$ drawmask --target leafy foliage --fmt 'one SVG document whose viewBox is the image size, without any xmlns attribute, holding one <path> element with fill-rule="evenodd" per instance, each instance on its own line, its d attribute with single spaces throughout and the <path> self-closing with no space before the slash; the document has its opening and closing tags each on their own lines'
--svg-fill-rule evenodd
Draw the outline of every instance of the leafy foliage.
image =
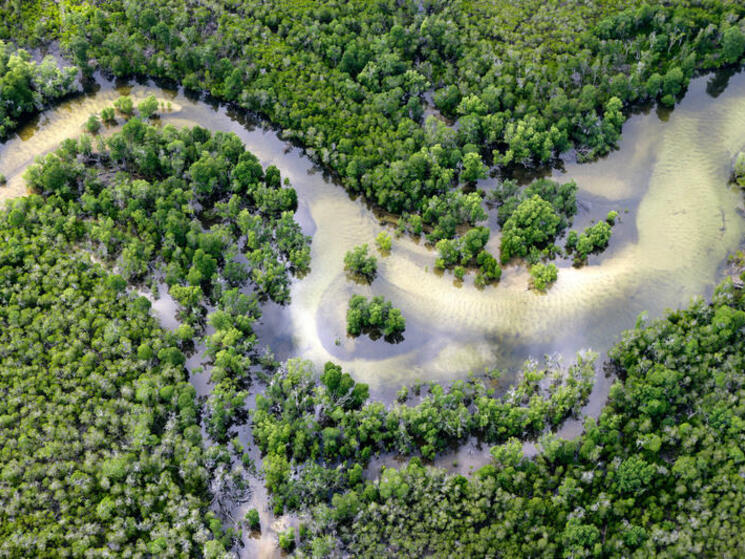
<svg viewBox="0 0 745 559">
<path fill-rule="evenodd" d="M 376 245 L 381 254 L 385 255 L 389 253 L 392 247 L 392 240 L 391 235 L 384 231 L 381 231 L 376 237 Z"/>
<path fill-rule="evenodd" d="M 450 269 L 454 267 L 456 276 L 462 279 L 465 272 L 465 267 L 478 267 L 476 279 L 476 284 L 482 286 L 499 280 L 501 276 L 501 268 L 496 260 L 485 248 L 490 235 L 489 229 L 485 227 L 477 227 L 469 230 L 458 239 L 442 239 L 435 244 L 439 255 L 434 266 L 439 269 Z"/>
<path fill-rule="evenodd" d="M 78 91 L 78 87 L 75 83 L 77 69 L 73 67 L 60 69 L 52 56 L 45 57 L 40 64 L 32 61 L 29 53 L 21 49 L 16 50 L 14 46 L 0 40 L 0 140 L 5 139 L 17 126 L 22 119 L 36 112 L 49 103 Z"/>
<path fill-rule="evenodd" d="M 393 307 L 391 302 L 385 300 L 378 295 L 369 300 L 362 295 L 353 295 L 349 301 L 347 313 L 347 332 L 355 337 L 365 332 L 375 340 L 382 334 L 388 341 L 398 340 L 405 329 L 405 320 L 401 313 L 400 309 Z"/>
<path fill-rule="evenodd" d="M 373 3 L 345 2 L 251 1 L 195 3 L 161 0 L 145 3 L 36 0 L 2 8 L 9 24 L 5 33 L 35 41 L 57 37 L 85 74 L 91 72 L 90 61 L 118 76 L 146 75 L 174 80 L 191 89 L 204 91 L 259 114 L 284 131 L 285 136 L 302 144 L 315 160 L 338 176 L 347 188 L 395 214 L 418 214 L 425 224 L 450 237 L 455 234 L 450 222 L 477 224 L 458 210 L 467 194 L 453 187 L 483 177 L 484 163 L 504 166 L 541 164 L 574 147 L 580 161 L 604 154 L 615 147 L 629 107 L 652 100 L 673 105 L 694 73 L 735 64 L 743 57 L 742 4 L 711 0 L 702 5 L 659 0 L 616 2 L 593 0 L 574 6 L 561 1 L 487 2 L 429 0 L 425 3 L 384 0 Z M 456 200 L 437 215 L 426 210 L 446 197 Z M 437 116 L 458 120 L 455 127 Z"/>
<path fill-rule="evenodd" d="M 546 264 L 538 263 L 531 266 L 530 271 L 532 284 L 535 289 L 539 291 L 545 291 L 551 284 L 555 282 L 558 276 L 558 272 L 556 266 L 552 263 Z"/>
<path fill-rule="evenodd" d="M 345 269 L 354 277 L 362 279 L 368 283 L 372 282 L 377 274 L 377 260 L 375 256 L 368 253 L 368 245 L 364 244 L 355 247 L 346 253 L 344 259 Z"/>
<path fill-rule="evenodd" d="M 529 257 L 535 260 L 542 250 L 546 249 L 554 241 L 560 230 L 561 218 L 550 203 L 541 198 L 537 193 L 530 198 L 523 200 L 504 224 L 501 241 L 500 252 L 501 262 L 505 263 L 515 257 Z"/>
<path fill-rule="evenodd" d="M 499 184 L 497 188 L 490 193 L 490 197 L 497 205 L 499 209 L 497 218 L 499 225 L 503 227 L 507 221 L 515 212 L 522 202 L 536 195 L 549 202 L 561 219 L 560 226 L 562 230 L 570 225 L 577 210 L 576 194 L 577 187 L 574 181 L 562 184 L 548 179 L 538 179 L 521 190 L 515 180 L 506 180 Z"/>
<path fill-rule="evenodd" d="M 578 235 L 575 231 L 570 231 L 567 240 L 567 251 L 575 251 L 575 264 L 581 264 L 585 262 L 590 254 L 599 252 L 607 248 L 611 237 L 611 221 L 615 222 L 615 216 L 609 213 L 609 218 L 605 221 L 598 222 L 586 228 L 584 232 Z"/>
<path fill-rule="evenodd" d="M 334 506 L 344 508 L 357 497 L 343 495 L 344 490 L 353 487 L 358 491 L 363 491 L 362 470 L 372 455 L 381 452 L 393 452 L 403 455 L 419 454 L 428 459 L 474 435 L 489 443 L 501 442 L 512 436 L 535 435 L 577 413 L 589 395 L 594 377 L 594 355 L 578 358 L 577 363 L 564 372 L 552 365 L 541 369 L 535 361 L 526 363 L 520 381 L 505 395 L 497 398 L 487 384 L 474 378 L 455 382 L 449 389 L 431 383 L 428 395 L 413 407 L 399 403 L 388 408 L 380 402 L 368 402 L 368 386 L 356 382 L 333 363 L 327 363 L 317 385 L 311 363 L 291 359 L 271 380 L 264 395 L 257 396 L 253 419 L 253 435 L 264 455 L 264 468 L 268 489 L 272 492 L 276 510 L 326 502 L 331 491 L 338 494 L 333 497 Z"/>
<path fill-rule="evenodd" d="M 104 548 L 122 555 L 151 554 L 167 557 L 200 554 L 212 536 L 208 527 L 209 484 L 215 470 L 203 449 L 194 388 L 189 384 L 178 340 L 160 329 L 149 313 L 150 301 L 127 293 L 122 277 L 109 275 L 72 246 L 80 239 L 81 224 L 36 196 L 17 201 L 0 214 L 0 229 L 4 242 L 0 257 L 0 340 L 3 350 L 0 360 L 0 498 L 4 504 L 0 513 L 0 554 L 11 556 L 83 555 Z M 226 549 L 220 541 L 209 543 L 216 552 Z"/>
<path fill-rule="evenodd" d="M 698 299 L 688 309 L 675 311 L 652 323 L 641 322 L 609 353 L 621 376 L 611 389 L 609 401 L 598 420 L 586 419 L 583 435 L 572 441 L 543 437 L 540 452 L 534 459 L 524 458 L 519 440 L 513 439 L 492 449 L 493 463 L 480 469 L 472 479 L 425 467 L 416 458 L 400 470 L 386 469 L 378 481 L 362 484 L 314 510 L 315 525 L 306 548 L 310 553 L 315 541 L 335 543 L 328 555 L 420 557 L 424 555 L 609 557 L 624 556 L 737 556 L 745 553 L 741 536 L 745 523 L 741 512 L 745 503 L 745 455 L 741 449 L 745 430 L 745 362 L 745 302 L 742 291 L 727 283 L 718 289 L 710 305 Z"/>
</svg>

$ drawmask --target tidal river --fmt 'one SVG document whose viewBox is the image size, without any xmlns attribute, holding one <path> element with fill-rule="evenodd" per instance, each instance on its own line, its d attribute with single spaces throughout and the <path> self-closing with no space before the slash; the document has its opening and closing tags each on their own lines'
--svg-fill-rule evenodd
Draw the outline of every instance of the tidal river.
<svg viewBox="0 0 745 559">
<path fill-rule="evenodd" d="M 120 95 L 132 95 L 136 102 L 151 94 L 172 107 L 161 114 L 160 122 L 179 126 L 196 125 L 236 133 L 264 165 L 274 164 L 289 178 L 299 197 L 298 221 L 312 238 L 312 270 L 306 277 L 293 281 L 291 306 L 266 305 L 257 335 L 282 359 L 299 355 L 320 364 L 333 359 L 387 400 L 400 385 L 422 380 L 450 380 L 495 367 L 512 371 L 526 357 L 558 352 L 567 362 L 578 349 L 607 350 L 643 311 L 657 317 L 665 308 L 685 305 L 693 295 L 708 295 L 722 276 L 727 254 L 740 246 L 745 230 L 741 190 L 727 186 L 733 155 L 745 145 L 745 74 L 738 74 L 724 90 L 713 78 L 694 79 L 682 103 L 672 112 L 637 114 L 626 123 L 620 149 L 598 162 L 585 165 L 568 164 L 552 174 L 557 181 L 577 181 L 579 208 L 574 227 L 580 230 L 612 209 L 621 213 L 608 250 L 580 269 L 561 262 L 558 281 L 544 296 L 528 290 L 528 275 L 524 265 L 505 268 L 500 284 L 479 290 L 468 277 L 462 285 L 450 274 L 433 273 L 435 253 L 422 242 L 407 237 L 395 238 L 391 255 L 379 257 L 379 275 L 370 287 L 349 282 L 342 268 L 345 251 L 366 242 L 373 248 L 375 236 L 386 227 L 361 200 L 351 200 L 342 188 L 332 183 L 298 150 L 280 139 L 274 131 L 260 128 L 235 111 L 152 85 L 119 86 L 99 78 L 95 92 L 73 98 L 40 115 L 0 148 L 0 170 L 9 180 L 0 190 L 0 200 L 25 194 L 22 172 L 36 156 L 54 150 L 64 138 L 79 136 L 89 115 L 109 106 Z M 346 300 L 353 294 L 382 295 L 401 308 L 407 322 L 404 341 L 396 345 L 346 337 L 345 331 Z M 251 479 L 251 500 L 233 508 L 238 518 L 251 506 L 260 509 L 264 530 L 257 538 L 245 534 L 242 554 L 247 557 L 277 557 L 276 532 L 293 519 L 272 517 L 262 481 Z M 464 473 L 489 457 L 485 453 L 477 460 L 468 444 L 460 452 L 439 459 L 440 466 L 457 461 Z M 152 306 L 166 328 L 176 326 L 174 303 L 166 294 Z M 592 395 L 589 412 L 597 415 L 607 392 L 607 379 Z M 195 385 L 202 396 L 210 390 L 204 375 L 192 375 Z M 492 214 L 490 247 L 495 255 L 500 241 Z M 240 437 L 260 460 L 245 428 Z M 493 188 L 495 180 L 484 180 L 479 187 Z M 581 424 L 568 423 L 566 437 Z M 200 363 L 198 354 L 188 361 L 191 366 Z"/>
<path fill-rule="evenodd" d="M 63 138 L 79 135 L 88 116 L 111 104 L 121 94 L 131 94 L 137 101 L 151 94 L 173 105 L 161 115 L 160 121 L 178 126 L 193 125 L 236 133 L 264 165 L 275 164 L 289 179 L 300 197 L 297 218 L 312 239 L 312 272 L 293 283 L 291 306 L 266 305 L 258 334 L 280 357 L 302 356 L 318 363 L 333 359 L 379 394 L 418 380 L 449 380 L 490 367 L 511 368 L 527 357 L 559 352 L 569 359 L 582 347 L 605 351 L 644 310 L 653 318 L 666 308 L 684 305 L 694 295 L 707 295 L 720 278 L 726 256 L 742 242 L 745 220 L 741 217 L 742 193 L 727 185 L 732 156 L 745 145 L 745 74 L 739 74 L 713 99 L 711 77 L 694 79 L 683 101 L 670 113 L 635 114 L 625 125 L 619 149 L 598 162 L 584 165 L 568 164 L 553 173 L 555 180 L 578 182 L 579 211 L 574 226 L 580 229 L 614 209 L 622 215 L 607 251 L 579 269 L 567 262 L 560 264 L 558 281 L 544 296 L 528 290 L 528 275 L 524 265 L 507 266 L 499 284 L 479 290 L 470 277 L 461 285 L 450 275 L 433 272 L 435 253 L 422 242 L 407 237 L 395 238 L 390 256 L 379 257 L 379 277 L 368 287 L 349 282 L 343 270 L 343 254 L 355 245 L 367 242 L 374 251 L 374 236 L 386 227 L 361 200 L 351 200 L 343 189 L 326 178 L 300 150 L 281 140 L 274 131 L 256 126 L 228 108 L 187 98 L 182 92 L 141 85 L 119 87 L 100 78 L 95 92 L 68 101 L 40 115 L 0 148 L 0 170 L 10 181 L 0 189 L 0 197 L 23 195 L 22 171 L 38 155 L 54 149 Z M 403 342 L 396 344 L 345 336 L 345 303 L 353 293 L 383 295 L 401 309 L 408 323 Z M 498 233 L 493 229 L 489 247 L 497 255 Z M 167 316 L 167 298 L 155 306 Z M 494 180 L 485 180 L 480 186 L 488 190 Z"/>
</svg>

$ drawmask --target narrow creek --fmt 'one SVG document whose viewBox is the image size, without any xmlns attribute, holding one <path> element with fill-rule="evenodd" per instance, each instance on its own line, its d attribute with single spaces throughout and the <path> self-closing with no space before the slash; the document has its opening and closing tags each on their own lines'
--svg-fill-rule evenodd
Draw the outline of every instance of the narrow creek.
<svg viewBox="0 0 745 559">
<path fill-rule="evenodd" d="M 671 112 L 636 114 L 625 124 L 620 149 L 598 162 L 582 165 L 567 163 L 552 175 L 557 180 L 578 182 L 579 211 L 573 228 L 580 229 L 614 209 L 622 215 L 607 251 L 580 269 L 561 263 L 558 281 L 544 296 L 528 290 L 528 273 L 524 266 L 507 266 L 499 284 L 479 290 L 468 277 L 461 285 L 451 274 L 433 273 L 435 253 L 421 242 L 405 237 L 394 239 L 392 253 L 379 259 L 379 277 L 368 287 L 349 282 L 343 270 L 344 253 L 357 244 L 369 243 L 386 227 L 362 201 L 350 199 L 343 189 L 326 178 L 300 150 L 281 140 L 274 131 L 254 124 L 238 112 L 150 84 L 121 86 L 98 77 L 96 91 L 69 100 L 31 121 L 0 148 L 0 171 L 9 181 L 0 191 L 0 200 L 25 194 L 22 172 L 35 156 L 54 150 L 63 138 L 79 136 L 89 115 L 109 105 L 121 94 L 130 94 L 138 101 L 151 94 L 173 105 L 159 120 L 177 126 L 197 125 L 236 133 L 264 165 L 275 164 L 298 192 L 299 206 L 296 218 L 313 239 L 311 273 L 293 282 L 291 306 L 266 305 L 256 334 L 282 359 L 299 356 L 320 364 L 329 359 L 339 363 L 359 381 L 370 384 L 373 397 L 389 400 L 400 386 L 418 381 L 449 381 L 492 366 L 511 371 L 526 358 L 550 353 L 562 355 L 566 364 L 579 349 L 589 348 L 604 353 L 644 310 L 653 318 L 667 308 L 683 306 L 695 295 L 709 295 L 723 274 L 726 255 L 740 246 L 745 231 L 741 191 L 727 185 L 733 155 L 745 145 L 745 74 L 732 75 L 726 88 L 716 85 L 712 76 L 693 80 L 683 101 Z M 403 341 L 395 345 L 345 335 L 345 303 L 353 293 L 383 295 L 401 309 L 408 323 Z M 266 558 L 277 554 L 274 528 L 255 538 L 246 535 L 245 556 Z M 252 497 L 236 515 L 253 506 L 262 511 L 262 525 L 283 526 L 289 519 L 274 519 L 267 509 L 264 485 L 254 483 Z M 470 448 L 440 459 L 437 464 L 462 472 L 479 461 Z M 166 328 L 173 325 L 174 309 L 167 296 L 160 298 L 153 307 Z M 587 410 L 597 415 L 604 402 L 608 382 L 593 395 Z M 210 391 L 204 375 L 192 375 L 201 395 Z M 499 239 L 492 215 L 490 248 L 496 255 Z M 566 436 L 577 430 L 577 424 L 565 426 Z M 480 186 L 488 190 L 494 181 L 486 179 Z M 506 373 L 505 385 L 515 378 Z M 248 444 L 249 432 L 240 437 Z"/>
</svg>

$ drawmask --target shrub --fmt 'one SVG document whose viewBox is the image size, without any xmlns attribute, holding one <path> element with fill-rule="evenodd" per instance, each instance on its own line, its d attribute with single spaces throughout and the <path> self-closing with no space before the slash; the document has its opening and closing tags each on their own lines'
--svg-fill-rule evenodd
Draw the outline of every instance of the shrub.
<svg viewBox="0 0 745 559">
<path fill-rule="evenodd" d="M 151 95 L 141 102 L 137 107 L 140 114 L 143 119 L 148 119 L 155 115 L 157 111 L 158 107 L 158 102 L 155 96 Z"/>
<path fill-rule="evenodd" d="M 86 130 L 90 133 L 93 134 L 97 133 L 101 127 L 101 123 L 99 119 L 96 115 L 92 114 L 89 117 L 85 125 Z"/>
<path fill-rule="evenodd" d="M 112 124 L 116 122 L 115 115 L 115 109 L 112 107 L 107 107 L 101 110 L 101 118 L 103 122 L 108 124 Z"/>
<path fill-rule="evenodd" d="M 259 512 L 254 507 L 247 512 L 245 516 L 245 520 L 251 530 L 260 530 L 260 519 Z"/>
<path fill-rule="evenodd" d="M 374 297 L 370 300 L 360 295 L 355 295 L 350 298 L 347 313 L 347 332 L 353 336 L 357 336 L 363 333 L 367 333 L 374 339 L 382 334 L 387 338 L 398 336 L 405 330 L 405 320 L 401 313 L 400 309 L 393 307 L 392 303 L 379 296 Z"/>
<path fill-rule="evenodd" d="M 390 235 L 385 231 L 381 231 L 377 236 L 375 241 L 378 249 L 382 254 L 386 254 L 391 250 L 392 244 L 392 239 Z"/>
<path fill-rule="evenodd" d="M 116 109 L 122 114 L 126 116 L 131 116 L 134 111 L 134 106 L 133 102 L 131 98 L 127 96 L 123 96 L 115 100 L 113 104 Z"/>
<path fill-rule="evenodd" d="M 530 268 L 530 272 L 532 281 L 532 286 L 539 291 L 545 291 L 550 285 L 556 281 L 558 274 L 557 268 L 553 263 L 547 264 L 537 263 Z"/>
<path fill-rule="evenodd" d="M 353 250 L 347 252 L 344 259 L 345 269 L 353 275 L 365 280 L 369 283 L 373 281 L 377 273 L 377 261 L 375 257 L 368 254 L 368 245 L 364 244 L 355 247 Z"/>
</svg>

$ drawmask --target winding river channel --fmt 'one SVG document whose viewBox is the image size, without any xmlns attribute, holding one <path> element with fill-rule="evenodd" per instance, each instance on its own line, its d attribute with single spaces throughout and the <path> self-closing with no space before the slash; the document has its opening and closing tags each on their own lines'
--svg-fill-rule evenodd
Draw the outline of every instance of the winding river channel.
<svg viewBox="0 0 745 559">
<path fill-rule="evenodd" d="M 528 290 L 528 273 L 523 265 L 507 266 L 499 284 L 481 289 L 474 286 L 472 276 L 460 284 L 452 275 L 433 272 L 435 253 L 422 242 L 407 237 L 395 238 L 390 256 L 380 257 L 378 278 L 368 287 L 349 282 L 343 270 L 343 254 L 357 244 L 368 243 L 386 226 L 362 200 L 352 200 L 343 189 L 325 177 L 300 150 L 281 140 L 273 130 L 254 125 L 238 112 L 150 84 L 120 86 L 99 77 L 95 91 L 69 100 L 41 114 L 0 147 L 0 171 L 9 181 L 0 191 L 0 200 L 25 194 L 22 173 L 36 156 L 53 150 L 65 138 L 79 135 L 88 116 L 111 104 L 119 95 L 130 94 L 138 101 L 151 94 L 172 104 L 159 121 L 179 126 L 194 125 L 236 133 L 264 165 L 275 164 L 299 193 L 298 221 L 312 238 L 312 272 L 293 281 L 291 306 L 266 305 L 257 335 L 282 359 L 299 355 L 320 364 L 330 359 L 338 362 L 358 380 L 369 383 L 375 396 L 388 396 L 403 384 L 431 380 L 446 381 L 494 367 L 511 370 L 527 357 L 556 352 L 569 361 L 575 352 L 588 347 L 604 353 L 644 310 L 653 318 L 668 308 L 683 306 L 695 295 L 709 295 L 724 273 L 725 257 L 740 246 L 745 232 L 741 191 L 728 185 L 732 158 L 745 144 L 745 73 L 732 76 L 726 88 L 713 77 L 696 78 L 675 111 L 639 113 L 626 123 L 619 149 L 596 163 L 581 165 L 567 163 L 552 175 L 557 180 L 578 182 L 579 211 L 573 228 L 581 229 L 613 209 L 621 214 L 608 250 L 580 269 L 561 262 L 558 280 L 544 295 Z M 408 324 L 402 342 L 394 345 L 345 335 L 345 303 L 353 293 L 382 295 L 402 310 Z M 168 328 L 174 312 L 167 298 L 162 298 L 153 306 Z M 490 249 L 497 255 L 499 239 L 492 214 Z M 262 546 L 250 547 L 258 554 L 272 553 L 273 543 L 262 536 Z M 487 190 L 494 186 L 494 178 L 478 185 Z"/>
<path fill-rule="evenodd" d="M 72 99 L 40 115 L 0 148 L 0 171 L 9 179 L 0 196 L 9 197 L 25 192 L 21 173 L 36 155 L 53 150 L 63 138 L 79 135 L 86 119 L 126 92 L 138 100 L 152 94 L 173 104 L 160 121 L 180 126 L 198 124 L 210 129 L 235 132 L 265 165 L 276 164 L 299 193 L 298 221 L 312 238 L 312 270 L 305 278 L 293 282 L 291 306 L 266 305 L 258 334 L 282 358 L 302 356 L 318 363 L 333 359 L 379 394 L 417 380 L 450 380 L 489 367 L 512 368 L 527 357 L 559 352 L 569 358 L 578 350 L 589 347 L 602 352 L 644 311 L 655 317 L 666 308 L 684 305 L 694 295 L 708 295 L 720 277 L 725 256 L 742 242 L 745 224 L 741 216 L 742 194 L 727 185 L 733 155 L 745 145 L 745 74 L 738 74 L 715 100 L 709 93 L 712 77 L 694 79 L 683 102 L 668 114 L 636 114 L 626 123 L 620 149 L 598 162 L 583 165 L 567 164 L 553 178 L 578 182 L 579 211 L 574 228 L 581 228 L 613 209 L 622 213 L 608 250 L 580 269 L 562 262 L 557 283 L 544 296 L 529 290 L 526 267 L 515 264 L 506 268 L 500 283 L 480 290 L 469 277 L 460 285 L 450 273 L 436 274 L 433 270 L 435 253 L 424 244 L 407 237 L 395 239 L 390 256 L 379 258 L 379 277 L 368 287 L 349 282 L 343 269 L 343 254 L 356 244 L 370 243 L 385 226 L 361 200 L 351 200 L 342 188 L 329 181 L 300 151 L 278 138 L 276 132 L 253 125 L 231 109 L 198 101 L 175 91 L 140 85 L 118 87 L 100 78 L 96 92 Z M 408 323 L 403 343 L 393 344 L 345 335 L 345 304 L 352 293 L 383 295 L 401 309 Z M 500 235 L 494 232 L 489 245 L 496 254 Z M 480 186 L 488 190 L 494 181 L 486 179 Z"/>
</svg>

